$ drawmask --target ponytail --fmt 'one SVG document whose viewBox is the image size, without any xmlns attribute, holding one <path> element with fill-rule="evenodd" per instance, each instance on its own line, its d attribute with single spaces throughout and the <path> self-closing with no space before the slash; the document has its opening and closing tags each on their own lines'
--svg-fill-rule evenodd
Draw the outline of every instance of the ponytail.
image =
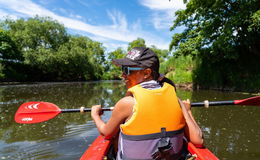
<svg viewBox="0 0 260 160">
<path fill-rule="evenodd" d="M 173 81 L 165 77 L 165 75 L 161 74 L 160 75 L 157 81 L 158 81 L 161 86 L 162 86 L 164 82 L 165 82 L 171 85 L 175 88 L 175 92 L 176 90 L 176 86 Z"/>
</svg>

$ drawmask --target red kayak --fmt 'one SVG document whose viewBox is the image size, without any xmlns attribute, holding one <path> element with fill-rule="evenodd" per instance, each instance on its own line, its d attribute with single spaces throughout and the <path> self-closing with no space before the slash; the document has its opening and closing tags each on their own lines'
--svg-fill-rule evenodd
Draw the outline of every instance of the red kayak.
<svg viewBox="0 0 260 160">
<path fill-rule="evenodd" d="M 80 159 L 81 160 L 100 160 L 109 159 L 107 155 L 108 155 L 110 147 L 112 142 L 109 140 L 104 139 L 104 137 L 102 136 L 98 136 L 95 140 L 82 156 Z M 188 156 L 189 156 L 191 160 L 219 160 L 211 151 L 204 147 L 199 148 L 194 146 L 191 142 L 187 143 Z"/>
</svg>

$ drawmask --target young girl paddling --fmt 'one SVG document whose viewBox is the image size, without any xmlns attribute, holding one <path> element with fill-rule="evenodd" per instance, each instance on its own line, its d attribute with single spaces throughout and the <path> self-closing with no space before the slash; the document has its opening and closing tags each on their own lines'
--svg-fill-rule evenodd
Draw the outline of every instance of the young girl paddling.
<svg viewBox="0 0 260 160">
<path fill-rule="evenodd" d="M 193 117 L 188 102 L 182 102 L 176 95 L 174 83 L 165 77 L 160 77 L 159 70 L 159 60 L 156 54 L 148 48 L 140 47 L 135 47 L 129 52 L 125 58 L 121 59 L 117 59 L 113 61 L 116 65 L 122 67 L 122 76 L 127 88 L 126 96 L 120 99 L 116 104 L 109 120 L 105 123 L 101 118 L 102 110 L 100 105 L 96 105 L 92 107 L 91 115 L 100 133 L 108 138 L 115 137 L 119 132 L 117 159 L 134 159 L 138 160 L 147 159 L 179 159 L 181 156 L 181 152 L 183 144 L 183 138 L 184 136 L 193 143 L 199 145 L 203 144 L 202 132 Z"/>
</svg>

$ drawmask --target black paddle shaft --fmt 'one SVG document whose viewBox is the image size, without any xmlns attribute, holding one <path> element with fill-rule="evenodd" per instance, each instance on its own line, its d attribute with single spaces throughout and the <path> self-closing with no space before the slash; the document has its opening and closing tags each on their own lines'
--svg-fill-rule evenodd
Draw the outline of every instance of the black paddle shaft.
<svg viewBox="0 0 260 160">
<path fill-rule="evenodd" d="M 225 105 L 234 105 L 234 101 L 206 101 L 208 102 L 205 101 L 203 102 L 199 102 L 191 103 L 191 106 L 194 107 L 200 107 L 208 105 L 208 106 L 212 106 Z"/>
<path fill-rule="evenodd" d="M 237 100 L 221 101 L 209 101 L 205 100 L 204 102 L 197 102 L 191 103 L 191 106 L 194 107 L 201 107 L 205 106 L 207 109 L 210 106 L 217 106 L 234 105 L 253 105 L 260 106 L 260 96 L 255 96 L 257 97 L 253 97 L 241 100 Z M 81 112 L 81 109 L 61 109 L 61 112 L 64 113 L 77 112 Z M 113 107 L 105 107 L 101 109 L 104 111 L 109 111 L 113 110 Z M 84 108 L 83 111 L 86 112 L 91 112 L 91 108 Z"/>
<path fill-rule="evenodd" d="M 207 105 L 210 106 L 228 105 L 234 105 L 234 101 L 210 101 L 212 102 L 208 101 L 209 102 L 203 101 L 205 102 L 197 102 L 191 103 L 191 106 L 194 107 L 202 107 Z M 78 109 L 61 109 L 61 112 L 64 113 L 80 112 L 81 110 L 77 108 Z M 104 111 L 110 111 L 112 110 L 111 107 L 105 107 L 101 109 Z M 84 108 L 84 112 L 91 112 L 91 108 Z"/>
<path fill-rule="evenodd" d="M 81 110 L 79 109 L 61 109 L 61 112 L 64 113 L 81 112 Z M 102 111 L 111 111 L 112 110 L 111 107 L 106 107 L 102 108 Z M 86 112 L 91 112 L 91 108 L 84 108 L 83 111 Z"/>
</svg>

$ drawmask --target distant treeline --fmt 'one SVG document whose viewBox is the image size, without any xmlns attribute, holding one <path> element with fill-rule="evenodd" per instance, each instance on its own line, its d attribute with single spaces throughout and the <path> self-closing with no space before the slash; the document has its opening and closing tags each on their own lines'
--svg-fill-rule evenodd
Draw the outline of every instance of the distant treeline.
<svg viewBox="0 0 260 160">
<path fill-rule="evenodd" d="M 191 83 L 201 88 L 210 88 L 225 89 L 237 91 L 247 91 L 260 92 L 260 4 L 258 0 L 252 0 L 248 1 L 240 0 L 229 1 L 221 0 L 189 0 L 186 5 L 186 9 L 177 11 L 171 30 L 181 27 L 184 28 L 182 32 L 173 34 L 171 43 L 169 45 L 169 50 L 164 50 L 160 49 L 155 46 L 149 46 L 159 55 L 161 62 L 161 73 L 165 74 L 171 79 L 178 83 Z M 87 37 L 68 34 L 63 25 L 50 18 L 36 16 L 35 18 L 13 20 L 7 19 L 1 22 L 0 31 L 0 81 L 75 81 L 90 80 L 113 79 L 119 79 L 121 74 L 120 69 L 111 64 L 112 59 L 118 58 L 122 58 L 130 48 L 137 46 L 146 46 L 144 39 L 138 38 L 128 44 L 128 49 L 126 50 L 119 48 L 114 51 L 107 53 L 105 47 L 99 42 L 94 41 Z"/>
<path fill-rule="evenodd" d="M 1 41 L 0 56 L 1 65 L 0 70 L 0 79 L 3 81 L 68 81 L 100 79 L 104 70 L 103 66 L 105 60 L 104 49 L 101 43 L 93 41 L 86 37 L 69 35 L 66 31 L 63 25 L 49 18 L 35 17 L 27 20 L 21 19 L 15 20 L 7 19 L 1 23 L 0 38 Z"/>
</svg>

